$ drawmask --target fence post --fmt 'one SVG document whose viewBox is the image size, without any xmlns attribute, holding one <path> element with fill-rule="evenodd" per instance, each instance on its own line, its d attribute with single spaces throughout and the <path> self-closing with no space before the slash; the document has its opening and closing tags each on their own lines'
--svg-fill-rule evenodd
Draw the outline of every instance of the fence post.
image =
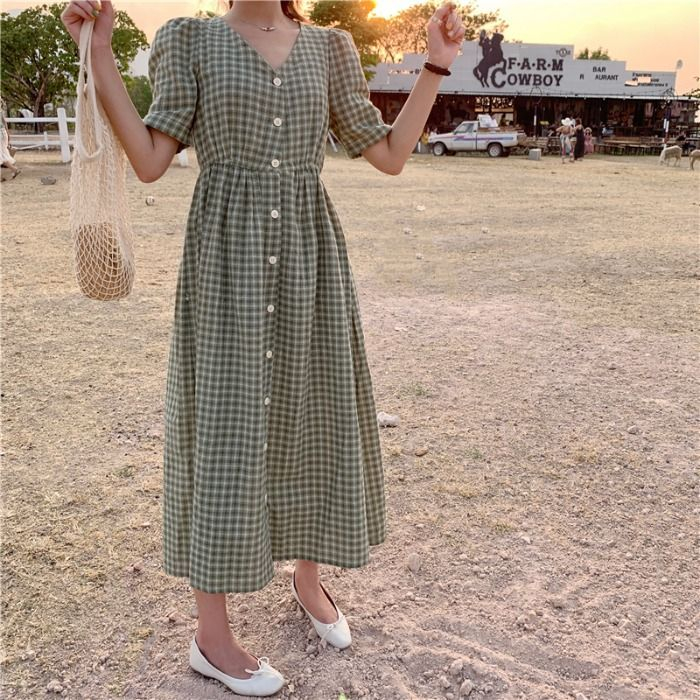
<svg viewBox="0 0 700 700">
<path fill-rule="evenodd" d="M 60 140 L 61 158 L 62 162 L 66 163 L 71 161 L 71 157 L 68 126 L 65 108 L 59 107 L 57 110 L 58 124 L 58 128 Z"/>
</svg>

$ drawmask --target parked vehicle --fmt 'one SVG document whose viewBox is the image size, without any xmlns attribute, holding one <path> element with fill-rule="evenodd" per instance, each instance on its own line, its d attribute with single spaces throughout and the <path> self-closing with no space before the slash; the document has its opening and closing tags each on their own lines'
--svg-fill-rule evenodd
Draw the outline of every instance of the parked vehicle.
<svg viewBox="0 0 700 700">
<path fill-rule="evenodd" d="M 496 127 L 480 128 L 479 121 L 463 121 L 454 131 L 447 133 L 430 135 L 429 140 L 433 154 L 437 156 L 448 155 L 463 151 L 486 151 L 490 157 L 508 156 L 511 148 L 526 144 L 526 133 L 513 130 L 502 130 Z"/>
</svg>

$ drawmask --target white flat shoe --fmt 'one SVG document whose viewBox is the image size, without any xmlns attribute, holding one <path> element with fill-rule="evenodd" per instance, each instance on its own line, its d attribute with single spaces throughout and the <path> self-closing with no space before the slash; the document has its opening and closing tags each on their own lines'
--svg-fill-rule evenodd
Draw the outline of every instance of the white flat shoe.
<svg viewBox="0 0 700 700">
<path fill-rule="evenodd" d="M 270 665 L 267 657 L 257 657 L 259 666 L 257 670 L 244 669 L 253 676 L 248 679 L 241 679 L 227 675 L 209 662 L 199 648 L 193 636 L 190 647 L 190 657 L 189 662 L 192 669 L 205 676 L 216 679 L 238 694 L 246 696 L 261 697 L 272 695 L 278 692 L 284 685 L 284 678 L 282 674 Z"/>
<path fill-rule="evenodd" d="M 312 622 L 315 629 L 322 641 L 326 641 L 339 649 L 344 649 L 350 646 L 352 642 L 351 634 L 348 623 L 346 619 L 322 584 L 321 588 L 338 613 L 338 618 L 335 622 L 329 623 L 323 623 L 316 619 L 306 608 L 302 603 L 297 592 L 295 582 L 295 576 L 293 573 L 292 582 L 292 591 L 295 598 L 299 605 L 306 613 Z"/>
</svg>

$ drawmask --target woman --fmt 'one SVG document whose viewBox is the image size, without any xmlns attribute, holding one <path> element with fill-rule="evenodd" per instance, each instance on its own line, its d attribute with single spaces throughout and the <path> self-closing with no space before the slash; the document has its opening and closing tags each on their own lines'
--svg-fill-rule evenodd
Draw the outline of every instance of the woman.
<svg viewBox="0 0 700 700">
<path fill-rule="evenodd" d="M 593 133 L 591 127 L 586 127 L 584 130 L 584 140 L 585 144 L 584 151 L 585 154 L 592 154 L 595 150 L 594 146 Z"/>
<path fill-rule="evenodd" d="M 580 118 L 576 118 L 575 122 L 574 131 L 575 142 L 573 152 L 574 160 L 578 160 L 583 159 L 585 150 L 585 140 L 584 129 Z"/>
<path fill-rule="evenodd" d="M 323 639 L 341 649 L 352 642 L 347 621 L 319 580 L 318 563 L 355 568 L 367 564 L 370 547 L 385 539 L 384 491 L 377 422 L 355 288 L 340 221 L 320 179 L 329 125 L 352 158 L 363 155 L 377 170 L 397 176 L 417 143 L 446 70 L 458 53 L 465 30 L 452 2 L 439 8 L 428 23 L 429 58 L 400 114 L 389 127 L 371 101 L 356 48 L 348 31 L 310 26 L 299 14 L 293 2 L 235 0 L 226 14 L 210 19 L 179 17 L 166 21 L 154 38 L 148 68 L 155 98 L 146 117 L 140 119 L 120 78 L 111 49 L 113 10 L 110 2 L 71 1 L 61 18 L 75 41 L 83 21 L 95 21 L 92 56 L 98 94 L 136 174 L 144 182 L 153 182 L 165 173 L 175 153 L 190 144 L 196 147 L 200 169 L 190 210 L 178 279 L 165 400 L 163 531 L 165 572 L 189 578 L 198 607 L 198 629 L 190 644 L 190 666 L 244 695 L 273 695 L 285 682 L 277 670 L 239 645 L 228 624 L 225 593 L 260 590 L 273 578 L 273 561 L 297 559 L 291 590 Z"/>
</svg>

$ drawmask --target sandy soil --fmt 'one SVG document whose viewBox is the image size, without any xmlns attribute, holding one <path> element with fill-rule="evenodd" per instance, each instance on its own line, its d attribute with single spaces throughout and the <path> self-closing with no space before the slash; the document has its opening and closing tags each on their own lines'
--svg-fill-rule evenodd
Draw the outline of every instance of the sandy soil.
<svg viewBox="0 0 700 700">
<path fill-rule="evenodd" d="M 290 681 L 279 698 L 373 700 L 486 698 L 639 700 L 700 697 L 697 578 L 698 484 L 696 471 L 697 345 L 692 334 L 697 319 L 699 172 L 658 166 L 655 160 L 593 157 L 575 165 L 546 160 L 414 157 L 397 179 L 377 173 L 368 163 L 330 155 L 323 177 L 345 224 L 379 410 L 400 416 L 400 426 L 382 429 L 389 514 L 388 538 L 365 569 L 322 569 L 324 581 L 351 622 L 355 644 L 344 653 L 317 646 L 289 591 L 289 563 L 279 563 L 275 580 L 261 592 L 229 595 L 231 626 L 253 653 L 268 656 Z M 24 173 L 2 186 L 3 338 L 3 680 L 5 697 L 212 699 L 233 697 L 232 693 L 188 670 L 187 651 L 197 618 L 187 580 L 168 577 L 159 568 L 163 392 L 176 277 L 185 219 L 198 168 L 173 166 L 159 182 L 145 185 L 131 175 L 129 189 L 137 241 L 138 280 L 132 297 L 116 304 L 82 298 L 71 276 L 67 204 L 69 171 L 54 154 L 18 155 Z M 38 184 L 44 174 L 58 178 L 53 187 Z M 406 566 L 414 553 L 421 566 L 416 573 Z"/>
</svg>

